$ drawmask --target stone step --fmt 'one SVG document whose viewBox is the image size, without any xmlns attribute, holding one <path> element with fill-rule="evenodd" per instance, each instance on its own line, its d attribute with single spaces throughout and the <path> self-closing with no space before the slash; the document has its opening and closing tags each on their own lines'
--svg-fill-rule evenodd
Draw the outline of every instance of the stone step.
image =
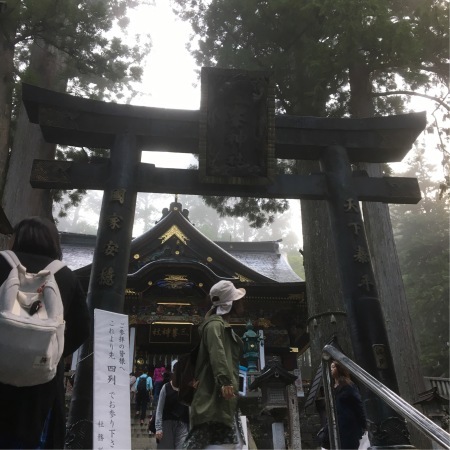
<svg viewBox="0 0 450 450">
<path fill-rule="evenodd" d="M 135 414 L 135 406 L 132 402 L 131 407 L 131 421 L 131 434 L 132 450 L 156 450 L 157 447 L 156 442 L 154 435 L 148 435 L 148 424 L 151 417 L 153 413 L 153 408 L 147 410 L 146 418 L 144 419 L 144 423 L 142 426 L 140 423 L 140 416 Z"/>
<path fill-rule="evenodd" d="M 153 450 L 157 448 L 156 442 L 156 438 L 140 437 L 138 438 L 132 437 L 132 450 Z"/>
</svg>

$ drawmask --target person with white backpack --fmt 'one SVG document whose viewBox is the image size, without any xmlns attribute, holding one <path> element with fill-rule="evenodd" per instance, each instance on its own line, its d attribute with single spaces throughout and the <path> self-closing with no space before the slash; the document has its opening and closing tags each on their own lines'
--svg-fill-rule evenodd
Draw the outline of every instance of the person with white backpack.
<svg viewBox="0 0 450 450">
<path fill-rule="evenodd" d="M 64 448 L 65 430 L 64 357 L 71 355 L 90 335 L 90 318 L 85 295 L 74 273 L 61 262 L 62 256 L 58 232 L 55 225 L 50 220 L 38 217 L 32 217 L 23 220 L 15 226 L 10 245 L 12 251 L 0 252 L 0 396 L 3 405 L 0 409 L 0 448 Z"/>
</svg>

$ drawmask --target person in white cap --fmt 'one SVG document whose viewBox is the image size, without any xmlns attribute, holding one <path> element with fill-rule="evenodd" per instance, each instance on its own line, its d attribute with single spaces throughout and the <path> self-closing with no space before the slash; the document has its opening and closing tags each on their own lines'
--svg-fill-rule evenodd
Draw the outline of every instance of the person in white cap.
<svg viewBox="0 0 450 450">
<path fill-rule="evenodd" d="M 199 329 L 201 340 L 195 371 L 198 387 L 191 405 L 191 412 L 190 416 L 191 428 L 183 447 L 187 449 L 241 449 L 245 442 L 240 421 L 238 415 L 237 398 L 239 378 L 239 362 L 243 347 L 242 341 L 234 332 L 229 323 L 230 317 L 242 317 L 244 312 L 243 305 L 243 299 L 246 293 L 245 289 L 235 287 L 231 281 L 223 280 L 211 287 L 209 295 L 212 305 Z"/>
</svg>

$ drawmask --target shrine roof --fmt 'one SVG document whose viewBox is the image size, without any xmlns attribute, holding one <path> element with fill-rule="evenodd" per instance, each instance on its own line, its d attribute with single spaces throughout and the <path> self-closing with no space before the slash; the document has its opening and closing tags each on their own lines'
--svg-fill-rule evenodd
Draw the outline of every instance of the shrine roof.
<svg viewBox="0 0 450 450">
<path fill-rule="evenodd" d="M 278 241 L 269 241 L 267 242 L 215 242 L 218 245 L 244 264 L 272 279 L 278 282 L 287 282 L 304 281 L 295 273 L 284 255 L 280 253 Z"/>
<path fill-rule="evenodd" d="M 437 386 L 432 388 L 424 392 L 418 394 L 419 399 L 413 403 L 414 405 L 432 401 L 436 400 L 440 403 L 445 404 L 443 405 L 448 405 L 449 399 L 443 397 L 439 394 Z"/>
<path fill-rule="evenodd" d="M 77 270 L 92 263 L 96 239 L 96 235 L 87 235 L 79 233 L 61 232 L 60 235 L 61 246 L 63 255 L 63 260 L 71 270 Z"/>
<path fill-rule="evenodd" d="M 255 378 L 253 382 L 249 385 L 249 390 L 254 390 L 262 387 L 267 383 L 274 380 L 278 383 L 288 385 L 294 383 L 297 378 L 297 376 L 284 369 L 280 363 L 268 363 L 265 367 L 261 374 Z"/>
<path fill-rule="evenodd" d="M 259 283 L 298 283 L 304 282 L 292 269 L 284 256 L 280 253 L 278 241 L 251 242 L 213 242 L 201 233 L 189 220 L 185 211 L 182 211 L 180 204 L 172 203 L 171 208 L 164 211 L 162 219 L 152 228 L 132 241 L 130 251 L 131 255 L 129 272 L 133 277 L 138 276 L 151 266 L 166 264 L 172 264 L 201 265 L 223 278 L 230 278 L 238 275 L 242 279 Z M 96 240 L 96 236 L 73 233 L 61 233 L 61 244 L 63 252 L 63 259 L 71 270 L 76 270 L 81 274 L 90 272 L 90 266 L 92 262 Z M 176 257 L 167 248 L 171 235 L 180 240 L 186 239 L 187 245 L 182 248 L 187 252 Z M 166 249 L 169 254 L 162 254 Z"/>
</svg>

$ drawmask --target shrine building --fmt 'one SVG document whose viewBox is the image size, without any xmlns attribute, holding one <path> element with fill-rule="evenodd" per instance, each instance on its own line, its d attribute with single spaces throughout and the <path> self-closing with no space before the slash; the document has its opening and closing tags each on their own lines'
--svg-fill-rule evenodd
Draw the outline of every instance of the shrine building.
<svg viewBox="0 0 450 450">
<path fill-rule="evenodd" d="M 221 280 L 231 280 L 236 286 L 246 288 L 245 317 L 231 322 L 234 329 L 241 337 L 246 330 L 246 324 L 250 319 L 256 332 L 262 330 L 265 361 L 275 358 L 288 371 L 297 369 L 297 357 L 309 347 L 309 336 L 307 332 L 307 311 L 305 282 L 292 269 L 286 259 L 281 253 L 278 241 L 250 242 L 212 241 L 203 235 L 190 221 L 188 212 L 179 202 L 173 202 L 169 209 L 165 208 L 161 218 L 154 227 L 132 241 L 130 252 L 124 313 L 129 315 L 130 335 L 130 351 L 133 363 L 131 370 L 138 371 L 148 366 L 152 367 L 161 362 L 167 365 L 181 354 L 189 351 L 198 341 L 197 329 L 211 305 L 207 295 L 212 285 Z M 87 293 L 96 237 L 71 233 L 61 233 L 61 244 L 65 261 L 75 272 Z"/>
</svg>

